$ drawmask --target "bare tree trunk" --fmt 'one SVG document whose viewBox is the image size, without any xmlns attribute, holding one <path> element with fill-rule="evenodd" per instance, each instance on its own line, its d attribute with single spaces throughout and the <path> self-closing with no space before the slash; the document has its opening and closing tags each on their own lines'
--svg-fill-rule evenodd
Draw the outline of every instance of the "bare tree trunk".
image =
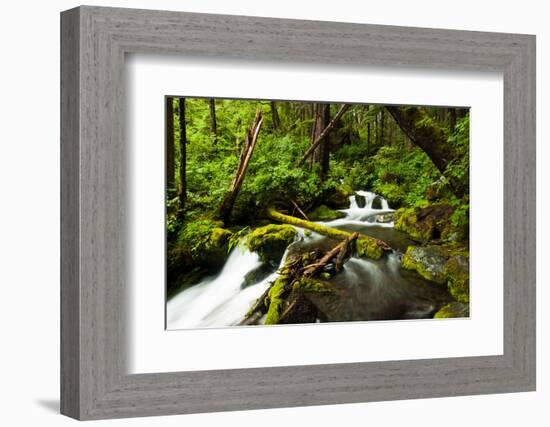
<svg viewBox="0 0 550 427">
<path fill-rule="evenodd" d="M 215 100 L 214 98 L 210 98 L 209 102 L 210 116 L 210 133 L 212 142 L 215 146 L 217 143 L 217 126 L 216 113 Z"/>
<path fill-rule="evenodd" d="M 457 118 L 457 112 L 455 108 L 449 108 L 449 123 L 450 131 L 452 132 L 455 130 Z"/>
<path fill-rule="evenodd" d="M 233 207 L 243 182 L 249 162 L 255 147 L 263 119 L 262 114 L 260 109 L 258 109 L 254 120 L 251 126 L 247 131 L 244 145 L 235 177 L 228 192 L 223 201 L 220 210 L 220 216 L 224 223 L 225 224 L 229 224 Z"/>
<path fill-rule="evenodd" d="M 349 104 L 342 104 L 339 110 L 332 120 L 328 124 L 318 136 L 315 140 L 306 151 L 302 157 L 296 162 L 295 167 L 301 166 L 304 162 L 315 150 L 323 141 L 329 134 L 332 129 L 336 123 L 350 106 Z"/>
<path fill-rule="evenodd" d="M 166 173 L 166 187 L 167 193 L 171 193 L 174 189 L 175 185 L 175 148 L 174 125 L 173 97 L 166 97 L 166 138 L 165 151 Z"/>
<path fill-rule="evenodd" d="M 311 144 L 314 144 L 316 140 L 327 126 L 330 121 L 330 104 L 314 103 L 314 119 L 311 136 Z M 319 175 L 322 179 L 328 174 L 329 164 L 329 139 L 327 136 L 314 150 L 312 156 L 313 164 L 319 164 Z"/>
<path fill-rule="evenodd" d="M 385 144 L 384 138 L 385 136 L 385 124 L 384 126 L 385 118 L 384 109 L 382 109 L 380 113 L 380 145 Z"/>
<path fill-rule="evenodd" d="M 273 130 L 276 132 L 279 130 L 280 126 L 280 121 L 278 112 L 277 107 L 275 101 L 271 101 L 270 103 L 271 109 L 272 122 L 273 126 Z"/>
<path fill-rule="evenodd" d="M 178 194 L 180 215 L 183 215 L 186 202 L 186 190 L 187 186 L 186 177 L 186 162 L 187 152 L 186 148 L 187 142 L 186 127 L 185 104 L 185 98 L 179 98 L 179 119 L 180 131 L 179 152 L 180 156 L 179 173 L 179 183 Z"/>
</svg>

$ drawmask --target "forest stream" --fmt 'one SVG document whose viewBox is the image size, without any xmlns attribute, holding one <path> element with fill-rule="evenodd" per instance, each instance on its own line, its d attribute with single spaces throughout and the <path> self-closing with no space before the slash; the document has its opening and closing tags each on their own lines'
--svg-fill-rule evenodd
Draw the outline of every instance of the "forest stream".
<svg viewBox="0 0 550 427">
<path fill-rule="evenodd" d="M 447 289 L 422 278 L 417 272 L 404 269 L 401 265 L 401 260 L 408 247 L 415 244 L 407 235 L 395 229 L 392 215 L 393 211 L 383 197 L 368 191 L 357 191 L 350 198 L 350 208 L 340 210 L 345 216 L 339 219 L 318 223 L 332 228 L 357 233 L 386 241 L 393 250 L 378 260 L 360 258 L 354 254 L 345 262 L 342 272 L 327 279 L 332 289 L 330 295 L 315 293 L 309 297 L 318 310 L 317 322 L 333 322 L 432 318 L 439 309 L 454 300 Z M 316 248 L 325 251 L 333 247 L 337 240 L 295 226 L 298 232 L 295 241 L 287 247 L 278 268 L 267 268 L 257 253 L 249 251 L 243 244 L 233 248 L 220 272 L 214 276 L 208 277 L 178 293 L 167 301 L 167 329 L 181 329 L 232 326 L 242 322 L 246 314 L 277 278 L 280 270 L 289 256 Z M 265 315 L 255 323 L 264 324 Z M 324 268 L 331 269 L 330 263 Z"/>
</svg>

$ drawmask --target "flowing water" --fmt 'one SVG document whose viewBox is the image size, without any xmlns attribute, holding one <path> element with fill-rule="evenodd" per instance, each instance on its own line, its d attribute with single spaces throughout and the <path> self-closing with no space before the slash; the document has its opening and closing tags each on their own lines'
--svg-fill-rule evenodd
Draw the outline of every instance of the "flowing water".
<svg viewBox="0 0 550 427">
<path fill-rule="evenodd" d="M 427 282 L 415 273 L 402 269 L 400 265 L 401 257 L 407 246 L 413 244 L 405 235 L 395 230 L 389 214 L 393 212 L 385 199 L 371 192 L 359 191 L 350 198 L 350 207 L 341 211 L 347 215 L 340 219 L 322 223 L 328 226 L 348 231 L 356 231 L 388 242 L 396 251 L 378 260 L 369 260 L 353 257 L 345 263 L 343 271 L 330 279 L 336 298 L 327 298 L 321 295 L 310 295 L 311 299 L 327 317 L 328 321 L 342 321 L 412 319 L 432 317 L 438 307 L 451 300 L 447 291 Z M 269 276 L 250 286 L 244 286 L 246 275 L 262 265 L 258 255 L 241 246 L 233 249 L 221 271 L 216 276 L 205 279 L 200 283 L 184 290 L 169 300 L 167 304 L 167 329 L 177 329 L 230 326 L 238 324 L 253 304 L 277 277 L 277 272 L 273 271 Z M 315 233 L 304 233 L 304 229 L 298 229 L 298 239 L 287 248 L 281 262 L 281 266 L 290 252 L 316 248 L 328 250 L 338 242 Z"/>
</svg>

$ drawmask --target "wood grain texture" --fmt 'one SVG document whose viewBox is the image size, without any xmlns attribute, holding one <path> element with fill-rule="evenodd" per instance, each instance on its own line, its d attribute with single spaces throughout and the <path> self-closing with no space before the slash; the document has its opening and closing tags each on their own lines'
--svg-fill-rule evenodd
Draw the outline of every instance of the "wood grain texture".
<svg viewBox="0 0 550 427">
<path fill-rule="evenodd" d="M 91 7 L 82 7 L 62 13 L 61 179 L 62 195 L 62 304 L 62 370 L 61 387 L 62 413 L 78 419 L 93 419 L 298 406 L 535 390 L 535 36 L 231 16 Z M 127 375 L 125 367 L 126 332 L 125 299 L 130 274 L 127 263 L 128 227 L 126 223 L 128 166 L 126 162 L 124 55 L 128 53 L 169 54 L 212 58 L 292 62 L 297 67 L 316 62 L 324 67 L 376 65 L 443 69 L 501 71 L 504 76 L 504 187 L 504 355 L 498 356 L 243 369 L 211 371 Z"/>
</svg>

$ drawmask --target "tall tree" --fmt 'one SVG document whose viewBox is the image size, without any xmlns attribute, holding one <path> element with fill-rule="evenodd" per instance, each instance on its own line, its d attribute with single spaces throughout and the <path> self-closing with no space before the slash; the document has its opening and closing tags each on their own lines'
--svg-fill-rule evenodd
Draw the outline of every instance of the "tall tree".
<svg viewBox="0 0 550 427">
<path fill-rule="evenodd" d="M 307 159 L 324 140 L 326 138 L 327 138 L 330 132 L 338 121 L 347 110 L 349 109 L 350 105 L 348 104 L 342 104 L 339 109 L 335 116 L 330 121 L 318 136 L 309 147 L 300 159 L 295 163 L 295 167 L 301 166 Z"/>
<path fill-rule="evenodd" d="M 368 114 L 370 107 L 371 106 L 367 104 L 365 107 L 365 110 L 367 114 L 367 151 L 366 149 L 368 157 L 370 151 L 371 137 L 371 123 L 369 119 L 368 118 Z"/>
<path fill-rule="evenodd" d="M 166 140 L 165 147 L 166 177 L 166 188 L 169 193 L 173 191 L 175 187 L 175 147 L 174 124 L 174 117 L 173 102 L 174 98 L 170 97 L 166 97 L 166 125 L 165 136 Z"/>
<path fill-rule="evenodd" d="M 276 133 L 279 130 L 280 126 L 280 121 L 276 103 L 275 104 L 275 100 L 270 102 L 272 121 L 273 129 Z"/>
<path fill-rule="evenodd" d="M 185 107 L 185 98 L 179 98 L 179 128 L 180 132 L 179 149 L 180 158 L 179 167 L 179 179 L 178 194 L 180 214 L 182 216 L 185 208 L 187 184 L 186 175 L 187 149 L 186 147 L 187 143 L 186 124 Z"/>
<path fill-rule="evenodd" d="M 457 116 L 457 112 L 455 108 L 449 108 L 449 127 L 451 132 L 453 132 L 456 126 Z"/>
<path fill-rule="evenodd" d="M 311 144 L 313 145 L 330 122 L 330 104 L 314 103 L 314 118 L 311 135 Z M 328 174 L 329 169 L 330 153 L 329 138 L 325 137 L 314 149 L 312 155 L 312 164 L 315 165 L 315 164 L 319 165 L 318 172 L 319 170 L 319 176 L 323 178 Z"/>
<path fill-rule="evenodd" d="M 447 143 L 447 138 L 441 127 L 434 121 L 430 119 L 424 109 L 416 107 L 403 107 L 387 106 L 386 108 L 393 117 L 398 125 L 414 144 L 424 151 L 442 175 L 446 177 L 450 184 L 451 189 L 456 196 L 460 198 L 467 192 L 466 184 L 448 175 L 446 170 L 448 165 L 453 161 L 457 159 L 458 155 L 450 144 Z"/>
<path fill-rule="evenodd" d="M 243 182 L 249 162 L 252 156 L 256 144 L 263 119 L 262 114 L 260 109 L 258 109 L 254 120 L 251 126 L 247 129 L 244 146 L 242 150 L 238 167 L 230 188 L 223 201 L 220 208 L 220 217 L 226 225 L 230 222 L 232 210 L 237 197 Z"/>
<path fill-rule="evenodd" d="M 217 137 L 218 139 L 217 130 L 216 108 L 215 99 L 210 97 L 209 101 L 210 119 L 210 134 L 212 142 L 215 146 L 217 143 Z"/>
</svg>

